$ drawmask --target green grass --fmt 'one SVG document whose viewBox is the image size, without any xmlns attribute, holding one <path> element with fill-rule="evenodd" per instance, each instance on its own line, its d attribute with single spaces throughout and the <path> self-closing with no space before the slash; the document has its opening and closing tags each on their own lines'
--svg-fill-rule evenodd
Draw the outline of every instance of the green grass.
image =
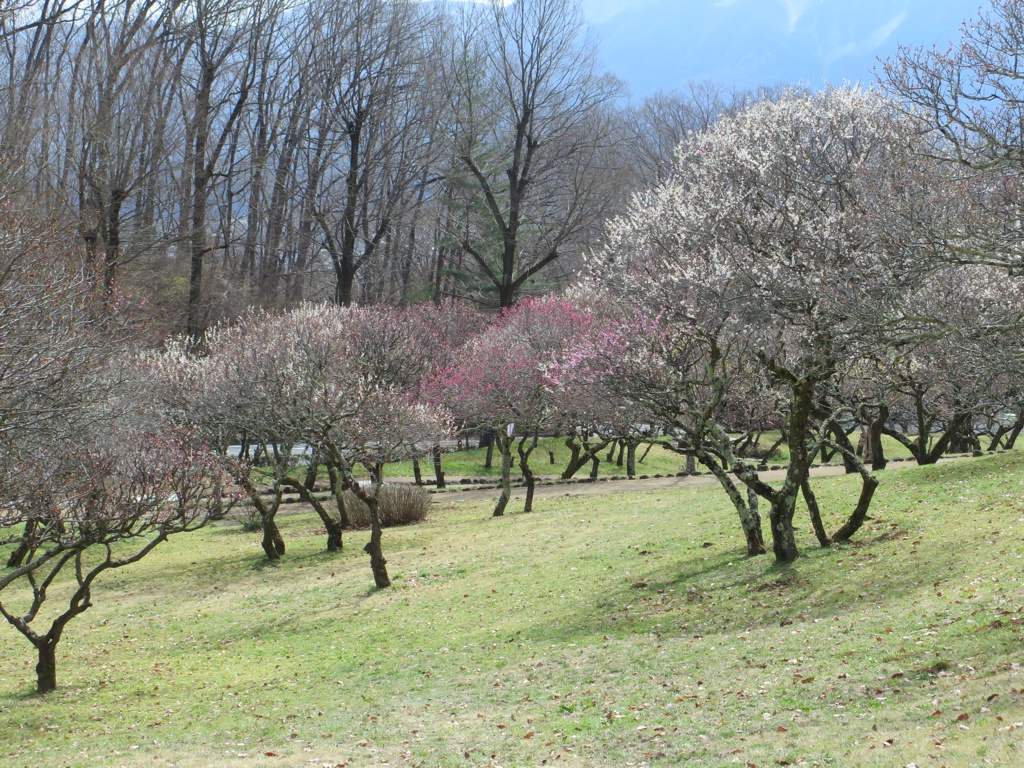
<svg viewBox="0 0 1024 768">
<path fill-rule="evenodd" d="M 360 533 L 347 536 L 345 553 L 329 556 L 312 515 L 281 517 L 289 551 L 279 566 L 262 561 L 257 536 L 220 526 L 171 541 L 141 563 L 106 579 L 95 591 L 95 607 L 71 624 L 59 649 L 58 692 L 35 697 L 32 648 L 10 628 L 0 632 L 0 766 L 369 766 L 568 766 L 687 765 L 975 766 L 1024 764 L 1024 680 L 1021 626 L 1024 619 L 1024 456 L 1009 454 L 924 468 L 901 465 L 884 473 L 871 520 L 852 545 L 819 550 L 801 516 L 803 557 L 789 568 L 742 556 L 742 540 L 728 504 L 716 489 L 539 499 L 535 514 L 489 518 L 489 503 L 438 505 L 429 523 L 385 532 L 385 545 L 395 589 L 374 592 Z M 817 480 L 819 499 L 833 529 L 852 506 L 859 488 L 856 477 Z"/>
<path fill-rule="evenodd" d="M 501 477 L 500 456 L 495 452 L 490 470 L 485 467 L 487 449 L 472 448 L 465 450 L 448 452 L 442 455 L 442 468 L 448 478 L 474 477 Z M 570 453 L 563 438 L 542 438 L 531 456 L 530 465 L 535 474 L 541 476 L 559 476 L 568 464 Z M 646 445 L 641 445 L 637 452 L 637 475 L 674 474 L 684 470 L 686 462 L 684 457 L 658 446 L 653 447 L 641 464 L 639 460 L 646 450 Z M 411 478 L 414 474 L 412 461 L 403 461 L 385 465 L 385 480 L 389 477 Z M 613 462 L 604 461 L 608 453 L 606 448 L 600 455 L 599 476 L 626 475 L 625 466 L 619 467 Z M 428 456 L 420 460 L 421 472 L 426 481 L 434 478 L 432 461 Z M 305 467 L 298 467 L 289 472 L 294 478 L 305 478 Z M 590 464 L 577 471 L 575 477 L 580 478 L 589 476 Z M 519 475 L 519 458 L 513 448 L 514 465 L 513 473 Z M 367 477 L 364 467 L 358 466 L 353 470 L 356 477 Z M 320 476 L 321 482 L 325 482 L 326 470 L 322 469 Z M 264 478 L 269 476 L 269 470 L 259 469 Z M 553 464 L 549 452 L 555 453 Z"/>
<path fill-rule="evenodd" d="M 442 468 L 448 479 L 467 477 L 474 478 L 500 477 L 500 457 L 495 453 L 490 470 L 486 468 L 486 449 L 473 448 L 465 450 L 449 452 L 442 455 Z M 568 464 L 570 453 L 563 438 L 541 438 L 531 457 L 531 467 L 537 476 L 559 476 Z M 637 475 L 676 474 L 686 469 L 685 457 L 655 445 L 641 462 L 647 447 L 641 444 L 637 452 Z M 385 477 L 411 478 L 414 474 L 412 461 L 403 461 L 385 465 Z M 606 461 L 607 449 L 600 453 L 599 477 L 626 476 L 625 466 Z M 887 436 L 882 436 L 887 459 L 910 458 L 910 452 L 897 441 Z M 769 465 L 786 464 L 789 458 L 788 445 L 779 445 L 774 457 L 768 460 Z M 425 480 L 431 480 L 434 476 L 431 460 L 428 456 L 420 461 L 422 475 Z M 778 432 L 765 432 L 759 444 L 767 449 L 778 439 Z M 289 474 L 298 479 L 305 479 L 305 467 L 296 467 Z M 577 478 L 588 477 L 590 470 L 589 463 L 575 474 Z M 355 477 L 364 478 L 369 475 L 361 465 L 354 469 Z M 518 456 L 513 452 L 515 460 L 514 474 L 518 474 Z M 269 477 L 269 470 L 259 469 L 263 478 Z M 320 471 L 321 482 L 325 482 L 326 468 Z M 834 456 L 832 462 L 841 462 L 841 457 Z M 553 463 L 549 451 L 555 455 Z"/>
<path fill-rule="evenodd" d="M 486 449 L 473 448 L 468 450 L 447 453 L 442 456 L 442 468 L 448 477 L 500 477 L 500 457 L 495 450 L 491 469 L 485 469 Z M 568 464 L 570 453 L 563 438 L 541 438 L 530 459 L 530 465 L 535 474 L 559 476 Z M 676 473 L 685 469 L 685 458 L 657 446 L 651 449 L 644 462 L 638 463 L 647 446 L 641 445 L 637 452 L 637 474 L 661 474 Z M 625 462 L 621 468 L 613 462 L 606 462 L 607 448 L 600 453 L 599 476 L 626 475 Z M 398 477 L 411 477 L 413 473 L 412 462 L 401 462 L 387 467 L 386 474 Z M 425 478 L 433 478 L 433 469 L 429 459 L 421 462 L 421 468 Z M 589 463 L 575 474 L 577 478 L 589 476 L 590 468 Z M 513 472 L 518 474 L 519 459 L 513 448 L 515 463 Z M 549 452 L 554 454 L 553 464 Z"/>
</svg>

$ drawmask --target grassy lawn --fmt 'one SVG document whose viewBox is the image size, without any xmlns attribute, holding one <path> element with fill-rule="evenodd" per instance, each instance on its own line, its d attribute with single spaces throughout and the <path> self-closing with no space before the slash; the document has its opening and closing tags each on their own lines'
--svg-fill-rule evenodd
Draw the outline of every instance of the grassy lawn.
<svg viewBox="0 0 1024 768">
<path fill-rule="evenodd" d="M 871 521 L 853 545 L 817 550 L 808 524 L 800 525 L 805 556 L 791 567 L 778 568 L 766 557 L 746 560 L 731 508 L 716 489 L 541 499 L 536 513 L 491 519 L 488 503 L 437 505 L 429 523 L 384 532 L 394 589 L 374 593 L 361 533 L 347 536 L 345 553 L 329 556 L 313 515 L 289 515 L 281 519 L 289 553 L 278 566 L 262 561 L 257 535 L 219 526 L 170 542 L 137 566 L 109 577 L 95 591 L 95 607 L 71 623 L 58 651 L 58 692 L 35 697 L 32 649 L 11 627 L 0 630 L 0 766 L 567 766 L 685 765 L 690 766 L 1012 766 L 1024 764 L 1024 561 L 1024 457 L 1016 453 L 923 468 L 902 464 L 884 472 Z M 832 529 L 860 490 L 855 478 L 837 477 L 815 482 Z"/>
</svg>

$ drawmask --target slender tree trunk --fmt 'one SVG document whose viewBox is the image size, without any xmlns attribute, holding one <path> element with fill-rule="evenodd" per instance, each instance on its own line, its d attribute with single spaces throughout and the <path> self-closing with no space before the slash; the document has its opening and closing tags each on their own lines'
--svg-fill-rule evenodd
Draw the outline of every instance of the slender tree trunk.
<svg viewBox="0 0 1024 768">
<path fill-rule="evenodd" d="M 440 444 L 435 444 L 432 449 L 431 454 L 435 476 L 436 488 L 441 489 L 446 488 L 445 475 L 442 468 L 441 457 L 441 449 Z"/>
<path fill-rule="evenodd" d="M 501 477 L 502 491 L 497 502 L 493 513 L 494 517 L 503 516 L 511 496 L 511 448 L 512 438 L 498 433 L 495 437 L 499 449 L 501 460 Z"/>
<path fill-rule="evenodd" d="M 285 478 L 282 483 L 294 489 L 303 501 L 311 506 L 323 522 L 327 536 L 327 549 L 331 552 L 343 551 L 343 532 L 344 528 L 339 519 L 333 518 L 305 484 L 289 478 Z"/>
<path fill-rule="evenodd" d="M 263 517 L 261 521 L 263 534 L 262 543 L 262 547 L 269 560 L 278 560 L 285 552 L 285 545 L 275 521 L 275 515 L 271 514 Z"/>
<path fill-rule="evenodd" d="M 847 522 L 831 537 L 834 542 L 846 541 L 856 533 L 862 525 L 866 518 L 874 492 L 878 485 L 878 479 L 868 472 L 863 463 L 858 460 L 854 451 L 848 441 L 844 444 L 836 440 L 836 446 L 844 455 L 844 459 L 853 464 L 857 472 L 861 475 L 863 480 L 862 489 L 857 505 Z"/>
<path fill-rule="evenodd" d="M 1024 419 L 1019 418 L 1015 424 L 1011 432 L 1009 437 L 1004 444 L 1006 450 L 1013 450 L 1016 441 L 1024 428 Z"/>
<path fill-rule="evenodd" d="M 263 534 L 261 545 L 268 558 L 272 560 L 278 560 L 285 551 L 285 545 L 275 521 L 275 517 L 280 505 L 282 494 L 281 486 L 279 482 L 275 485 L 275 500 L 269 505 L 265 502 L 247 476 L 236 476 L 236 480 L 246 492 L 251 502 L 260 516 Z"/>
<path fill-rule="evenodd" d="M 592 445 L 588 439 L 584 439 L 581 445 L 575 437 L 568 437 L 565 443 L 570 450 L 571 456 L 566 468 L 561 475 L 561 479 L 570 479 L 588 463 L 600 462 L 599 454 L 608 444 L 609 440 L 602 440 Z M 611 449 L 614 451 L 614 444 Z"/>
<path fill-rule="evenodd" d="M 854 511 L 848 520 L 832 537 L 835 542 L 847 541 L 859 530 L 866 518 L 875 490 L 878 485 L 878 480 L 872 476 L 865 475 L 861 493 Z"/>
<path fill-rule="evenodd" d="M 838 445 L 846 449 L 851 455 L 855 455 L 856 452 L 848 436 L 841 427 L 838 426 L 833 429 L 832 433 L 835 440 Z M 843 461 L 846 474 L 853 474 L 858 472 L 856 465 L 850 455 L 841 450 L 839 451 Z"/>
<path fill-rule="evenodd" d="M 529 440 L 530 444 L 524 448 L 528 440 L 526 437 L 521 439 L 518 446 L 518 453 L 520 457 L 520 465 L 526 485 L 526 496 L 524 508 L 524 512 L 532 512 L 532 506 L 536 481 L 533 473 L 529 466 L 529 459 L 531 454 L 536 447 L 538 439 L 536 434 Z"/>
<path fill-rule="evenodd" d="M 919 465 L 931 464 L 935 462 L 928 449 L 930 440 L 932 421 L 927 415 L 924 405 L 924 393 L 920 391 L 915 391 L 914 400 L 917 419 L 917 430 L 916 443 L 917 449 L 913 454 Z"/>
<path fill-rule="evenodd" d="M 884 428 L 889 416 L 889 407 L 883 403 L 879 405 L 877 417 L 873 420 L 869 426 L 868 436 L 871 454 L 872 471 L 878 471 L 884 469 L 887 464 L 887 460 L 884 455 L 884 449 L 882 441 L 882 429 Z"/>
<path fill-rule="evenodd" d="M 371 570 L 374 578 L 375 586 L 379 589 L 390 588 L 391 582 L 386 567 L 387 562 L 382 553 L 382 525 L 379 513 L 379 486 L 374 494 L 361 494 L 362 499 L 369 509 L 371 521 L 371 538 L 364 548 L 370 557 Z"/>
<path fill-rule="evenodd" d="M 339 476 L 339 469 L 336 464 L 331 461 L 327 464 L 331 487 L 332 492 L 334 496 L 338 514 L 340 527 L 344 530 L 350 528 L 350 521 L 347 512 L 344 495 L 344 488 L 345 484 Z"/>
<path fill-rule="evenodd" d="M 566 468 L 561 475 L 561 480 L 570 479 L 583 464 L 580 460 L 581 447 L 575 436 L 570 435 L 565 439 L 564 443 L 570 452 L 570 457 Z"/>
<path fill-rule="evenodd" d="M 708 468 L 715 476 L 733 503 L 739 517 L 746 541 L 746 553 L 748 557 L 758 556 L 766 552 L 760 516 L 758 512 L 757 497 L 749 488 L 746 499 L 719 461 L 712 456 L 703 452 L 698 455 L 702 465 Z"/>
<path fill-rule="evenodd" d="M 313 491 L 318 477 L 319 467 L 319 458 L 314 450 L 311 456 L 304 481 L 304 487 L 311 492 Z"/>
<path fill-rule="evenodd" d="M 790 453 L 790 463 L 784 483 L 771 507 L 770 515 L 773 539 L 773 550 L 778 562 L 792 562 L 799 554 L 793 527 L 793 520 L 797 498 L 808 475 L 810 459 L 807 450 L 807 440 L 814 385 L 813 380 L 805 378 L 792 383 L 793 395 L 791 402 L 788 430 Z"/>
<path fill-rule="evenodd" d="M 820 545 L 824 548 L 831 546 L 832 542 L 825 530 L 822 521 L 819 507 L 815 496 L 810 485 L 809 480 L 805 479 L 801 487 L 806 505 L 807 505 L 813 529 Z"/>
<path fill-rule="evenodd" d="M 654 441 L 650 441 L 645 450 L 639 459 L 637 463 L 643 463 L 655 444 Z"/>
<path fill-rule="evenodd" d="M 417 486 L 422 486 L 423 484 L 421 467 L 418 458 L 413 458 L 412 463 L 413 465 L 414 481 Z"/>
<path fill-rule="evenodd" d="M 637 442 L 630 440 L 627 444 L 626 471 L 629 478 L 635 477 L 636 473 L 636 454 Z"/>
</svg>

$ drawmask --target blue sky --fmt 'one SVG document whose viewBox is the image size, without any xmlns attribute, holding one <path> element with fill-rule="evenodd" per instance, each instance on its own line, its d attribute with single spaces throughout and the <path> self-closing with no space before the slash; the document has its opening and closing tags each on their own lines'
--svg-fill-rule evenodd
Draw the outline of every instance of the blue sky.
<svg viewBox="0 0 1024 768">
<path fill-rule="evenodd" d="M 657 91 L 684 87 L 688 80 L 712 80 L 729 88 L 801 82 L 815 89 L 827 82 L 873 82 L 877 59 L 894 53 L 898 45 L 944 45 L 959 38 L 961 22 L 976 15 L 983 0 L 582 0 L 584 11 L 600 39 L 600 55 L 605 67 L 628 83 L 633 97 L 643 97 Z"/>
</svg>

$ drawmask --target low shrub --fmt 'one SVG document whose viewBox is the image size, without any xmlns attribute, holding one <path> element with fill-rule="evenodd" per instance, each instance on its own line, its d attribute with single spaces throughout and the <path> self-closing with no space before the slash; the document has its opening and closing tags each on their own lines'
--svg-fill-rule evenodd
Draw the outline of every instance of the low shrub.
<svg viewBox="0 0 1024 768">
<path fill-rule="evenodd" d="M 260 514 L 252 504 L 239 504 L 232 509 L 226 518 L 238 522 L 241 526 L 242 531 L 247 532 L 252 532 L 262 530 L 262 520 Z"/>
<path fill-rule="evenodd" d="M 406 525 L 423 521 L 426 517 L 430 502 L 430 494 L 422 487 L 386 483 L 381 490 L 379 500 L 379 513 L 384 527 Z M 370 528 L 369 509 L 353 492 L 345 491 L 345 504 L 350 522 L 350 528 Z"/>
</svg>

